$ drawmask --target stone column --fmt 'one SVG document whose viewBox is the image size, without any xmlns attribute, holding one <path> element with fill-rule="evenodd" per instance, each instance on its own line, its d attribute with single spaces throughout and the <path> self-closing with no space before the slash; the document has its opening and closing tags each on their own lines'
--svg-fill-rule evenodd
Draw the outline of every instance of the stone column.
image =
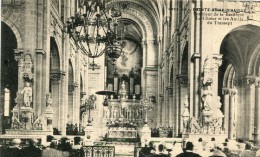
<svg viewBox="0 0 260 157">
<path fill-rule="evenodd" d="M 180 104 L 180 84 L 178 79 L 180 78 L 176 77 L 175 84 L 176 84 L 175 93 L 176 93 L 175 100 L 175 107 L 174 105 L 175 109 L 175 119 L 174 123 L 175 125 L 175 129 L 174 131 L 176 138 L 180 132 L 179 122 L 180 116 L 179 104 L 180 106 L 179 102 Z"/>
<path fill-rule="evenodd" d="M 43 65 L 43 56 L 45 53 L 43 49 L 36 49 L 36 62 L 35 66 L 36 70 L 36 76 L 35 87 L 37 92 L 35 93 L 36 95 L 36 102 L 34 104 L 35 112 L 36 110 L 35 114 L 39 116 L 39 115 L 43 114 L 42 111 L 44 111 L 45 105 L 42 103 L 44 102 L 42 96 L 42 81 L 43 77 L 42 75 L 43 67 L 46 65 Z"/>
<path fill-rule="evenodd" d="M 235 111 L 234 108 L 235 110 L 235 106 L 234 106 L 236 90 L 234 89 L 230 89 L 229 94 L 229 117 L 228 115 L 229 119 L 228 135 L 229 140 L 230 139 L 233 139 L 236 125 L 236 122 L 234 121 L 235 119 L 234 115 Z"/>
<path fill-rule="evenodd" d="M 246 90 L 245 94 L 246 104 L 245 103 L 246 109 L 246 117 L 245 122 L 246 120 L 246 139 L 251 140 L 253 140 L 253 136 L 252 135 L 254 132 L 254 120 L 255 102 L 255 76 L 247 76 L 246 79 Z"/>
<path fill-rule="evenodd" d="M 80 59 L 80 55 L 78 51 L 75 51 L 75 56 L 76 54 L 75 61 L 75 68 L 76 66 L 75 73 L 75 80 L 76 78 L 74 85 L 75 90 L 74 99 L 74 103 L 75 103 L 73 111 L 73 123 L 79 125 L 79 116 L 80 100 L 80 76 L 81 64 L 83 64 Z"/>
<path fill-rule="evenodd" d="M 229 118 L 229 108 L 230 106 L 229 101 L 230 97 L 229 99 L 230 95 L 229 97 L 230 92 L 229 94 L 229 88 L 222 88 L 222 93 L 224 96 L 223 104 L 224 106 L 224 128 L 223 126 L 226 135 L 227 133 L 228 135 L 229 129 L 229 121 L 230 123 Z"/>
<path fill-rule="evenodd" d="M 187 86 L 188 88 L 188 80 L 187 75 L 178 75 L 178 84 L 179 88 L 178 97 L 178 104 L 176 103 L 178 110 L 178 123 L 176 125 L 178 124 L 178 133 L 180 133 L 182 131 L 183 127 L 183 120 L 181 115 L 184 111 L 184 106 L 182 105 L 185 101 L 185 98 L 187 94 L 188 96 L 187 90 L 188 90 Z"/>
<path fill-rule="evenodd" d="M 246 114 L 245 98 L 244 94 L 245 96 L 244 84 L 243 79 L 239 78 L 235 78 L 233 81 L 234 86 L 238 89 L 237 90 L 238 100 L 236 104 L 237 108 L 237 112 L 240 114 L 237 114 L 237 123 L 236 132 L 237 138 L 244 138 L 245 136 L 245 128 L 246 128 L 245 124 L 246 118 L 245 114 Z"/>
<path fill-rule="evenodd" d="M 200 54 L 196 53 L 192 56 L 194 63 L 194 78 L 193 78 L 194 80 L 193 89 L 194 87 L 193 92 L 194 90 L 193 94 L 193 98 L 194 102 L 193 108 L 190 109 L 190 114 L 196 118 L 198 118 L 200 116 L 201 108 L 201 103 L 200 99 L 201 101 L 200 86 L 200 80 L 201 82 L 200 75 Z"/>
<path fill-rule="evenodd" d="M 51 71 L 50 75 L 52 92 L 53 108 L 54 113 L 53 118 L 53 127 L 59 129 L 57 130 L 61 130 L 61 125 L 62 113 L 61 108 L 63 105 L 60 99 L 61 93 L 61 83 L 65 74 L 66 73 L 59 70 L 54 70 L 56 71 Z"/>
<path fill-rule="evenodd" d="M 15 59 L 18 63 L 18 79 L 17 77 L 18 81 L 18 91 L 21 91 L 23 89 L 24 85 L 23 78 L 23 74 L 22 72 L 24 63 L 23 58 L 24 50 L 20 49 L 15 49 L 14 51 Z"/>
<path fill-rule="evenodd" d="M 222 63 L 222 54 L 214 54 L 213 57 L 213 62 L 214 66 L 213 64 L 214 70 L 213 75 L 212 90 L 213 92 L 217 97 L 218 93 L 218 71 L 219 67 Z"/>
<path fill-rule="evenodd" d="M 255 112 L 254 117 L 255 115 L 255 121 L 256 133 L 255 138 L 256 142 L 255 140 L 256 144 L 258 144 L 259 146 L 260 142 L 260 78 L 257 78 L 256 80 L 255 89 L 256 91 L 255 96 L 255 100 L 256 104 L 254 105 L 256 105 Z"/>
<path fill-rule="evenodd" d="M 173 123 L 172 118 L 173 120 L 173 108 L 175 104 L 173 102 L 173 87 L 172 86 L 174 85 L 170 84 L 170 86 L 168 88 L 168 95 L 169 99 L 168 97 L 169 101 L 169 110 L 168 108 L 169 112 L 169 120 L 168 125 L 169 127 L 173 127 Z"/>
</svg>

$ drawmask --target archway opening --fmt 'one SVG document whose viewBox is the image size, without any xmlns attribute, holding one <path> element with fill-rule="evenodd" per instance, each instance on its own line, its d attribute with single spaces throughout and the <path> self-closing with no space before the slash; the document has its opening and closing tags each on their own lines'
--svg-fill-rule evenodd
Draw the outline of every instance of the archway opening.
<svg viewBox="0 0 260 157">
<path fill-rule="evenodd" d="M 11 110 L 13 108 L 15 104 L 14 100 L 16 96 L 16 93 L 18 89 L 18 64 L 16 60 L 15 59 L 14 53 L 14 49 L 17 49 L 17 40 L 14 33 L 13 32 L 10 27 L 3 22 L 1 22 L 1 69 L 1 91 L 8 86 L 8 88 L 10 91 L 10 101 L 11 107 L 10 105 Z"/>
</svg>

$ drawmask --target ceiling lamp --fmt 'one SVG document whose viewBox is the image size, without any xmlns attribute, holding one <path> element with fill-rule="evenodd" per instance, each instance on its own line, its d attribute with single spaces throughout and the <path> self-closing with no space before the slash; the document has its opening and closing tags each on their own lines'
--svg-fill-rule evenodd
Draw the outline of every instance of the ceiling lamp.
<svg viewBox="0 0 260 157">
<path fill-rule="evenodd" d="M 120 56 L 122 49 L 122 44 L 118 41 L 122 39 L 119 35 L 117 31 L 118 24 L 117 19 L 121 17 L 121 11 L 117 9 L 113 8 L 106 10 L 104 0 L 80 0 L 79 3 L 79 8 L 80 8 L 79 12 L 75 14 L 75 16 L 69 18 L 67 22 L 67 32 L 70 36 L 75 42 L 78 48 L 82 50 L 82 52 L 90 58 L 96 58 L 102 56 L 106 52 L 109 54 L 107 55 L 113 59 L 113 60 L 118 58 Z"/>
</svg>

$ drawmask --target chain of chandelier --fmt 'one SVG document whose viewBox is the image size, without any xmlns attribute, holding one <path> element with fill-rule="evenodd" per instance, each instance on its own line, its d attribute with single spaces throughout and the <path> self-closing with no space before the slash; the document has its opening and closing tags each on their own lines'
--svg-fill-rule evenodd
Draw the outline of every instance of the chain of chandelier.
<svg viewBox="0 0 260 157">
<path fill-rule="evenodd" d="M 69 35 L 75 42 L 77 46 L 82 52 L 82 53 L 86 55 L 90 58 L 93 58 L 93 65 L 94 63 L 94 59 L 99 57 L 106 53 L 109 58 L 114 62 L 118 58 L 120 57 L 123 48 L 125 44 L 124 39 L 124 29 L 118 30 L 120 22 L 118 22 L 121 17 L 121 10 L 115 8 L 105 9 L 105 0 L 79 0 L 79 11 L 66 22 L 67 32 Z"/>
</svg>

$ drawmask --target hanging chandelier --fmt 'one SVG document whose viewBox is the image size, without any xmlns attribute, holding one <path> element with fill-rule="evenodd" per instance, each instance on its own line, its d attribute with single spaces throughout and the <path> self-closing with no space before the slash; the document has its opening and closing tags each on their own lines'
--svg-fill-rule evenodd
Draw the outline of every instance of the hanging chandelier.
<svg viewBox="0 0 260 157">
<path fill-rule="evenodd" d="M 69 18 L 67 22 L 67 32 L 74 41 L 79 49 L 83 51 L 81 52 L 86 55 L 90 58 L 93 58 L 93 65 L 94 63 L 94 58 L 97 58 L 101 56 L 105 53 L 114 61 L 121 55 L 122 49 L 124 45 L 122 41 L 122 32 L 118 33 L 118 20 L 121 16 L 121 12 L 119 9 L 111 8 L 106 10 L 105 5 L 105 0 L 79 0 L 79 12 L 76 13 L 75 16 Z"/>
</svg>

